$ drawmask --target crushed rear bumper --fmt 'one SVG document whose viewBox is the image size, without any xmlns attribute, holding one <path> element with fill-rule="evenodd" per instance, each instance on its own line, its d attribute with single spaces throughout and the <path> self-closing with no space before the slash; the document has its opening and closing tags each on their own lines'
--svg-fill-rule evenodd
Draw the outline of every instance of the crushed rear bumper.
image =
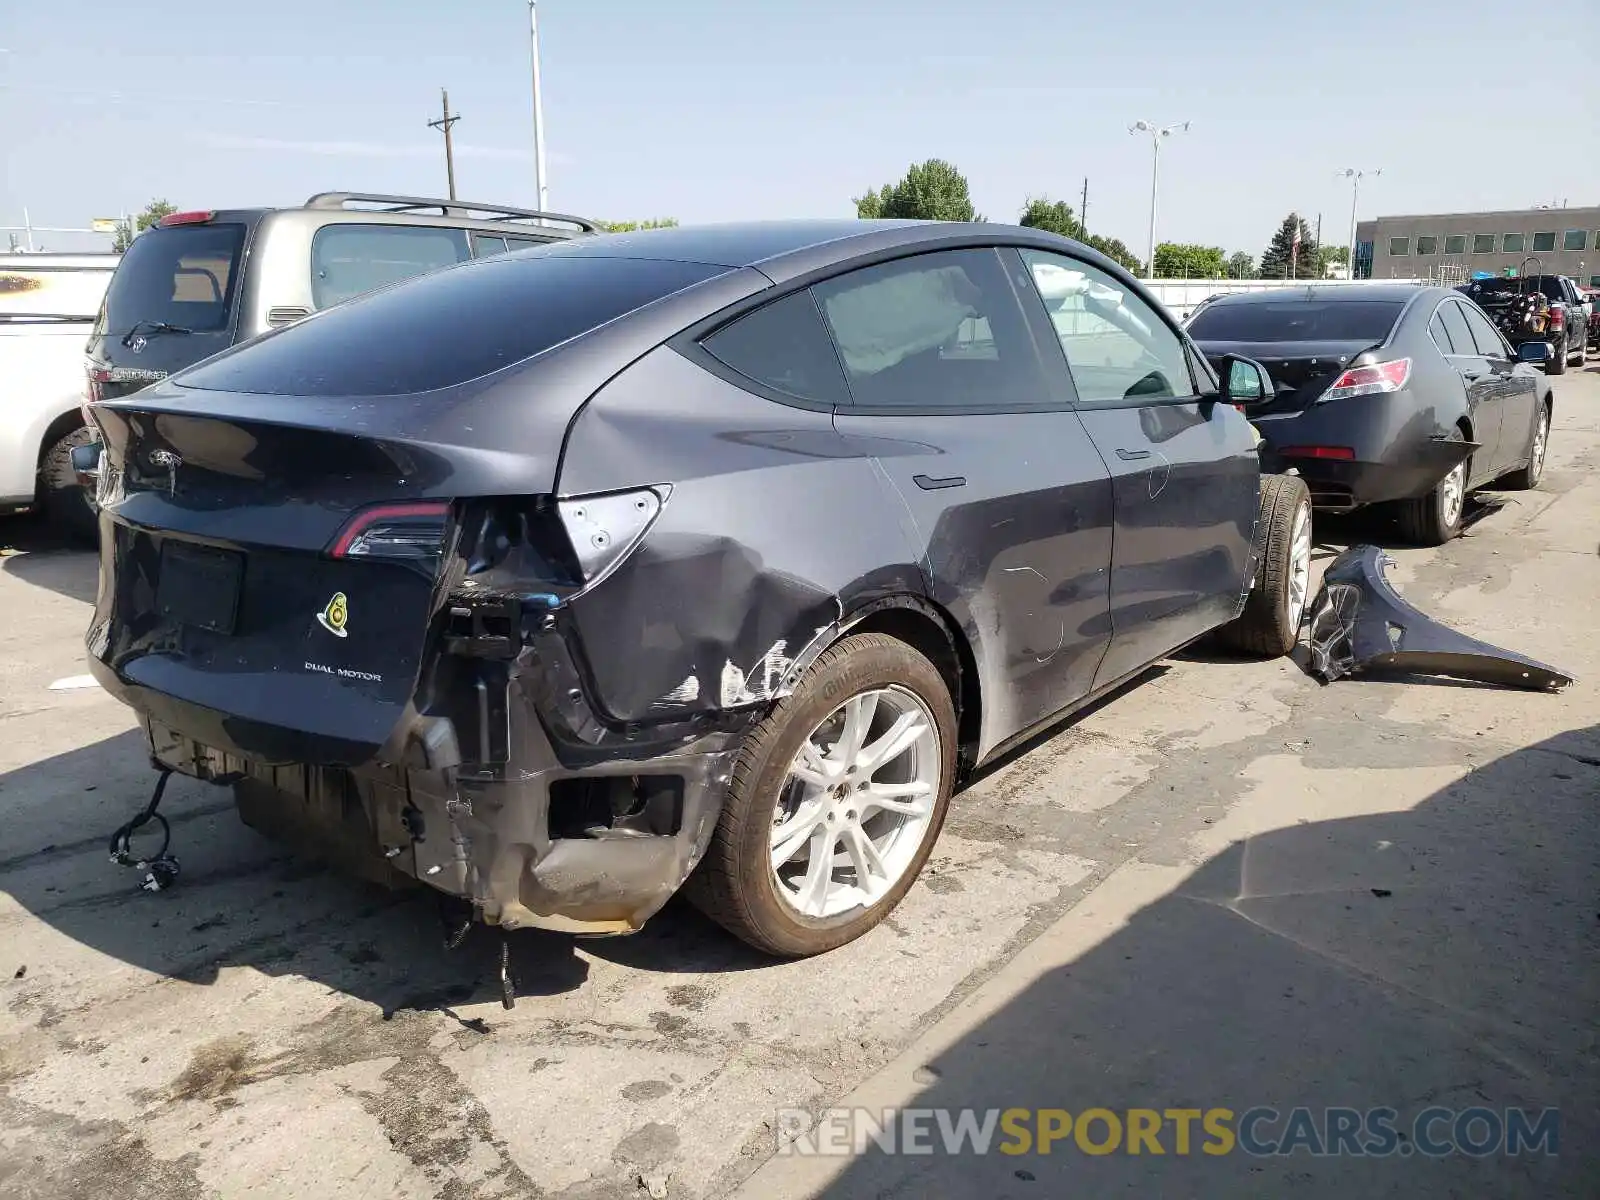
<svg viewBox="0 0 1600 1200">
<path fill-rule="evenodd" d="M 1573 682 L 1569 674 L 1514 652 L 1469 637 L 1436 622 L 1406 602 L 1387 581 L 1383 572 L 1391 562 L 1377 546 L 1357 545 L 1342 552 L 1327 569 L 1309 615 L 1310 672 L 1325 683 L 1359 672 L 1440 675 L 1529 690 L 1558 690 Z"/>
</svg>

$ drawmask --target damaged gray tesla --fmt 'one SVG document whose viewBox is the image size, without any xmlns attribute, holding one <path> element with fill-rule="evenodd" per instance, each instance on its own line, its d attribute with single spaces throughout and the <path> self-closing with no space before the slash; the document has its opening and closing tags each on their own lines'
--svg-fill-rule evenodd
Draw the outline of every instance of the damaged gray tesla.
<svg viewBox="0 0 1600 1200">
<path fill-rule="evenodd" d="M 1226 388 L 1176 325 L 1123 270 L 1081 245 L 1033 230 L 975 224 L 831 222 L 730 225 L 600 237 L 472 262 L 372 293 L 212 358 L 138 394 L 92 407 L 103 442 L 100 593 L 86 643 L 96 678 L 141 714 L 155 767 L 231 786 L 246 823 L 360 867 L 431 884 L 489 923 L 601 934 L 633 932 L 680 888 L 739 937 L 777 956 L 816 954 L 859 936 L 896 906 L 931 853 L 953 791 L 973 769 L 1209 632 L 1250 653 L 1281 654 L 1292 645 L 1306 604 L 1311 501 L 1298 479 L 1260 475 L 1256 436 L 1236 406 L 1260 397 L 1265 372 L 1247 359 L 1227 363 Z"/>
</svg>

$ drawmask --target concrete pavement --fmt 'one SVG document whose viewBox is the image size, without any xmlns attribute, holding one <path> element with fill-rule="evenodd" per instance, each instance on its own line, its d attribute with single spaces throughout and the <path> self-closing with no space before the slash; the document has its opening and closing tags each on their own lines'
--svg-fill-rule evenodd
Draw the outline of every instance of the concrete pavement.
<svg viewBox="0 0 1600 1200">
<path fill-rule="evenodd" d="M 716 1197 L 971 1197 L 1139 1194 L 1594 1195 L 1599 1126 L 1596 1055 L 1600 754 L 1594 602 L 1600 591 L 1600 373 L 1557 378 L 1558 412 L 1546 482 L 1442 550 L 1396 550 L 1395 584 L 1418 606 L 1461 629 L 1575 671 L 1580 682 L 1555 697 L 1447 684 L 1310 681 L 1294 664 L 1177 659 L 960 795 L 929 869 L 897 913 L 869 937 L 816 961 L 772 966 L 676 904 L 635 938 L 587 943 L 523 933 L 514 942 L 525 997 L 512 1013 L 498 1006 L 489 936 L 445 955 L 427 898 L 383 893 L 300 863 L 239 825 L 224 793 L 175 781 L 167 805 L 185 874 L 177 890 L 152 897 L 105 860 L 104 837 L 146 797 L 151 782 L 128 711 L 96 690 L 49 690 L 83 670 L 80 639 L 95 579 L 91 556 L 43 547 L 24 524 L 0 527 L 23 550 L 0 559 L 0 1195 L 26 1197 Z M 1081 1154 L 1064 1141 L 1049 1155 L 774 1157 L 779 1109 L 819 1112 L 839 1104 L 998 1108 L 1420 1107 L 1561 1107 L 1561 1153 L 1554 1158 L 1336 1159 Z M 1323 522 L 1319 538 L 1383 538 L 1382 528 Z"/>
</svg>

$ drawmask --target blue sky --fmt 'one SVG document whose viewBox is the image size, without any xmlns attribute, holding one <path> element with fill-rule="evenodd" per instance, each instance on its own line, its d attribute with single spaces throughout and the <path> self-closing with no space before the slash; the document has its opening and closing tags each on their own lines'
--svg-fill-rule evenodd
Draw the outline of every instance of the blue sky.
<svg viewBox="0 0 1600 1200">
<path fill-rule="evenodd" d="M 1287 210 L 1323 215 L 1325 241 L 1345 241 L 1350 187 L 1334 176 L 1344 166 L 1385 168 L 1362 192 L 1362 214 L 1600 203 L 1600 88 L 1592 54 L 1594 8 L 1577 2 L 1560 22 L 1535 19 L 1504 0 L 1189 1 L 946 0 L 540 0 L 551 208 L 611 219 L 674 215 L 687 223 L 750 217 L 853 215 L 852 197 L 930 156 L 949 158 L 967 174 L 980 211 L 1013 221 L 1030 194 L 1077 200 L 1088 176 L 1090 230 L 1121 237 L 1142 254 L 1149 206 L 1149 141 L 1127 135 L 1133 119 L 1194 123 L 1163 152 L 1160 237 L 1260 252 Z M 0 28 L 0 138 L 6 160 L 0 224 L 75 225 L 165 197 L 184 208 L 293 204 L 322 189 L 444 194 L 442 140 L 428 126 L 445 85 L 457 113 L 457 188 L 465 199 L 534 203 L 525 0 L 291 0 L 144 5 L 94 0 L 16 0 Z M 54 236 L 52 248 L 104 245 Z"/>
</svg>

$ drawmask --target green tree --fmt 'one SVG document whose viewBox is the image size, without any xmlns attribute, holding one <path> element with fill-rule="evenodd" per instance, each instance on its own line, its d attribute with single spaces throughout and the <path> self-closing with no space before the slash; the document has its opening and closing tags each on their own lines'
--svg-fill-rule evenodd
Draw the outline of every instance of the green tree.
<svg viewBox="0 0 1600 1200">
<path fill-rule="evenodd" d="M 967 178 L 949 162 L 939 159 L 931 159 L 919 164 L 913 164 L 902 179 L 853 199 L 861 219 L 903 219 L 966 222 L 985 220 L 973 208 Z"/>
<path fill-rule="evenodd" d="M 1228 278 L 1247 279 L 1258 277 L 1254 257 L 1247 252 L 1239 251 L 1229 257 L 1226 264 L 1226 274 Z"/>
<path fill-rule="evenodd" d="M 1342 267 L 1348 265 L 1349 253 L 1349 246 L 1332 247 L 1324 245 L 1319 248 L 1319 275 L 1326 277 L 1329 273 L 1329 268 L 1336 265 Z"/>
<path fill-rule="evenodd" d="M 1160 243 L 1156 246 L 1154 275 L 1158 277 L 1204 279 L 1222 278 L 1226 269 L 1225 253 L 1221 247 L 1209 247 L 1197 244 Z"/>
<path fill-rule="evenodd" d="M 1019 224 L 1025 227 L 1041 229 L 1082 241 L 1085 236 L 1084 226 L 1070 206 L 1062 201 L 1051 201 L 1046 195 L 1036 198 L 1029 197 L 1019 218 Z"/>
<path fill-rule="evenodd" d="M 621 221 L 615 222 L 601 221 L 597 222 L 603 231 L 609 233 L 614 233 L 675 227 L 679 225 L 679 221 L 675 218 L 658 218 L 639 221 Z"/>
<path fill-rule="evenodd" d="M 1090 235 L 1083 240 L 1088 245 L 1119 264 L 1131 273 L 1138 274 L 1142 268 L 1142 261 L 1119 239 L 1096 235 Z"/>
<path fill-rule="evenodd" d="M 1291 212 L 1283 221 L 1261 258 L 1260 271 L 1261 278 L 1321 278 L 1318 248 L 1308 224 L 1296 213 Z M 1290 263 L 1296 229 L 1300 238 L 1298 252 Z"/>
<path fill-rule="evenodd" d="M 176 207 L 164 199 L 154 199 L 131 220 L 120 221 L 114 237 L 113 249 L 117 253 L 125 252 L 135 237 L 156 223 L 163 217 L 177 211 Z"/>
</svg>

